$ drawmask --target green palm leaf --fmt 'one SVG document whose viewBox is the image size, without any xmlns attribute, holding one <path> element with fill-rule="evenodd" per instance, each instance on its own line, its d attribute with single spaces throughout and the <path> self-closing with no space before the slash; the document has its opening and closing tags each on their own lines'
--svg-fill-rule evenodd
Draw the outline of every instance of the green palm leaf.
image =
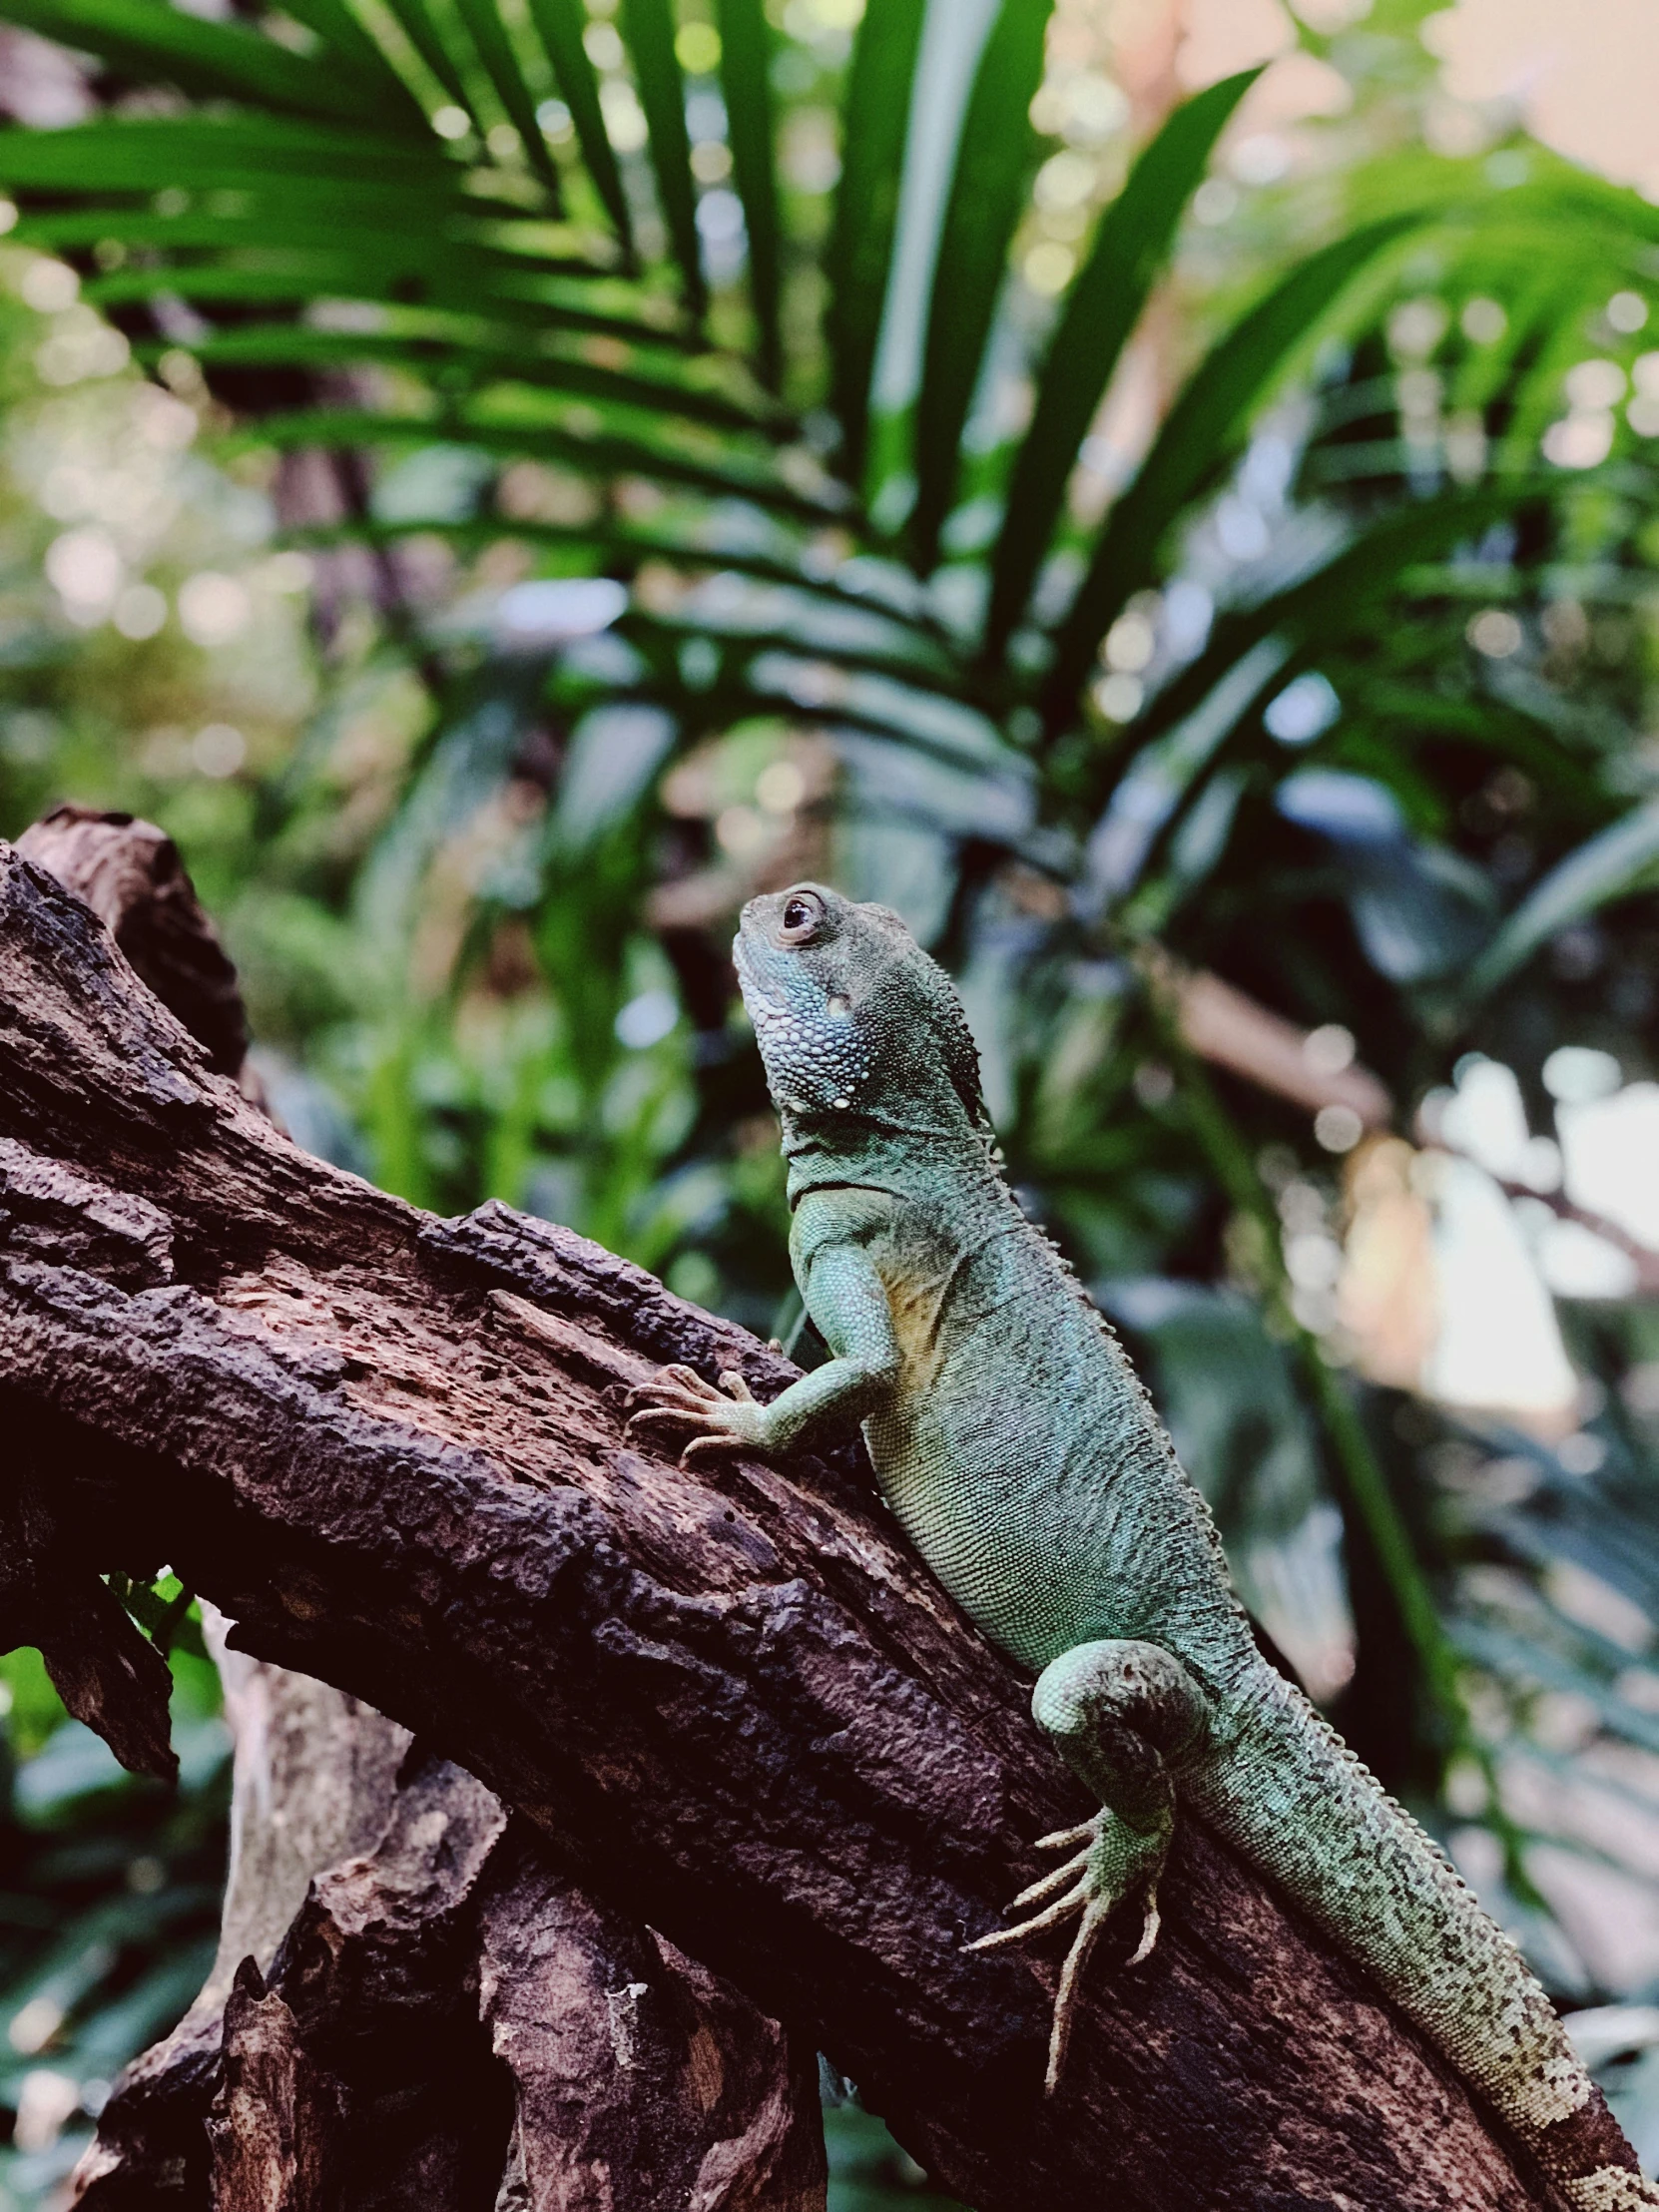
<svg viewBox="0 0 1659 2212">
<path fill-rule="evenodd" d="M 584 16 L 578 0 L 529 0 L 531 17 L 542 40 L 561 95 L 568 109 L 587 168 L 629 261 L 634 251 L 632 224 L 617 162 L 605 127 L 596 72 L 582 42 Z"/>
<path fill-rule="evenodd" d="M 423 318 L 389 308 L 387 319 L 397 326 L 382 332 L 337 331 L 290 321 L 231 326 L 191 348 L 204 367 L 283 364 L 322 369 L 373 361 L 418 375 L 440 373 L 446 390 L 453 390 L 462 374 L 475 386 L 514 382 L 646 411 L 659 422 L 674 417 L 734 432 L 777 432 L 776 418 L 732 394 L 730 376 L 724 388 L 705 388 L 674 369 L 682 364 L 671 354 L 654 361 L 641 353 L 639 369 L 619 368 L 609 353 L 603 366 L 572 350 L 511 348 L 500 331 L 483 338 L 455 332 L 442 317 Z M 424 318 L 440 326 L 427 335 L 419 326 Z M 158 344 L 138 349 L 141 357 L 165 349 Z"/>
<path fill-rule="evenodd" d="M 341 65 L 358 75 L 366 87 L 378 88 L 386 100 L 389 112 L 406 112 L 409 123 L 424 122 L 424 114 L 382 50 L 370 38 L 344 0 L 292 0 L 285 12 L 314 32 L 328 50 L 334 64 Z"/>
<path fill-rule="evenodd" d="M 840 470 L 850 483 L 862 481 L 867 444 L 870 384 L 894 241 L 907 123 L 926 0 L 886 0 L 865 10 L 854 48 L 842 110 L 841 172 L 825 266 L 830 291 L 826 319 L 830 381 L 830 404 L 841 431 Z"/>
<path fill-rule="evenodd" d="M 629 342 L 664 339 L 666 334 L 634 315 L 608 311 L 601 286 L 580 287 L 560 275 L 539 273 L 516 259 L 460 245 L 446 251 L 432 241 L 422 248 L 418 237 L 389 241 L 381 254 L 347 244 L 306 254 L 257 250 L 189 265 L 124 269 L 89 282 L 84 295 L 95 303 L 113 305 L 169 293 L 198 302 L 256 302 L 299 308 L 316 295 L 392 305 L 423 294 L 423 304 L 463 312 L 484 305 L 499 322 L 519 320 L 532 330 L 559 329 Z"/>
<path fill-rule="evenodd" d="M 796 490 L 778 475 L 764 450 L 751 455 L 715 439 L 708 459 L 698 458 L 689 424 L 673 439 L 635 433 L 614 410 L 605 410 L 596 429 L 587 418 L 588 401 L 580 401 L 563 411 L 553 394 L 492 392 L 468 404 L 405 415 L 376 414 L 365 410 L 319 408 L 268 416 L 239 442 L 350 448 L 462 442 L 488 453 L 543 458 L 595 475 L 631 474 L 685 486 L 715 498 L 745 499 L 764 510 L 807 523 L 825 524 L 839 512 L 833 501 Z"/>
<path fill-rule="evenodd" d="M 456 0 L 457 10 L 468 31 L 487 74 L 518 136 L 526 158 L 540 179 L 555 210 L 562 204 L 559 178 L 540 127 L 534 96 L 526 82 L 505 23 L 494 0 Z"/>
<path fill-rule="evenodd" d="M 1379 517 L 1297 581 L 1219 619 L 1205 652 L 1161 693 L 1135 731 L 1150 736 L 1182 719 L 1231 665 L 1264 638 L 1277 635 L 1295 644 L 1320 640 L 1334 643 L 1357 621 L 1369 621 L 1378 596 L 1398 589 L 1402 575 L 1461 542 L 1473 540 L 1495 519 L 1513 512 L 1529 491 L 1543 488 L 1535 476 L 1522 485 L 1498 484 L 1408 502 Z"/>
<path fill-rule="evenodd" d="M 429 136 L 423 145 L 364 129 L 348 130 L 295 116 L 249 111 L 233 115 L 104 119 L 49 132 L 16 128 L 0 131 L 0 178 L 12 186 L 59 194 L 152 193 L 170 186 L 190 190 L 256 190 L 266 186 L 322 199 L 345 190 L 391 200 L 403 195 L 462 203 L 464 173 Z"/>
<path fill-rule="evenodd" d="M 359 263 L 370 269 L 430 270 L 461 255 L 474 261 L 480 277 L 478 308 L 487 304 L 489 276 L 517 272 L 591 279 L 593 267 L 582 260 L 514 249 L 527 241 L 525 226 L 515 230 L 477 218 L 476 204 L 445 194 L 426 204 L 431 227 L 425 242 L 409 236 L 409 210 L 421 203 L 419 193 L 353 193 L 339 187 L 334 193 L 245 194 L 246 204 L 232 215 L 195 207 L 180 215 L 154 213 L 150 208 L 99 206 L 26 217 L 15 229 L 19 241 L 53 250 L 85 249 L 103 240 L 177 255 L 211 252 L 270 261 L 289 252 L 314 255 L 319 277 Z M 164 289 L 166 278 L 192 265 L 176 261 L 136 275 Z M 342 238 L 341 209 L 349 209 L 348 236 Z"/>
<path fill-rule="evenodd" d="M 1176 110 L 1138 161 L 1123 190 L 1101 222 L 1087 263 L 1069 292 L 1042 367 L 1031 424 L 1014 462 L 1001 532 L 993 554 L 985 639 L 986 658 L 999 659 L 1024 608 L 1057 520 L 1075 457 L 1132 328 L 1162 268 L 1180 215 L 1203 173 L 1216 141 L 1260 70 L 1255 68 L 1221 81 Z"/>
<path fill-rule="evenodd" d="M 1612 901 L 1651 887 L 1659 876 L 1659 801 L 1648 801 L 1579 846 L 1544 876 L 1503 924 L 1466 979 L 1465 996 L 1473 1004 L 1509 979 L 1548 939 Z"/>
<path fill-rule="evenodd" d="M 1174 520 L 1199 490 L 1213 480 L 1236 445 L 1255 407 L 1340 294 L 1365 267 L 1421 221 L 1409 215 L 1392 217 L 1347 235 L 1306 259 L 1216 344 L 1184 389 L 1135 479 L 1110 512 L 1069 612 L 1056 636 L 1054 658 L 1041 695 L 1045 722 L 1054 731 L 1069 723 L 1098 643 L 1128 598 L 1155 574 L 1158 551 Z"/>
<path fill-rule="evenodd" d="M 776 390 L 782 378 L 781 287 L 781 231 L 775 158 L 776 118 L 771 79 L 774 41 L 761 0 L 720 0 L 718 18 L 722 43 L 721 68 L 736 185 L 744 210 L 749 252 L 749 286 L 758 330 L 758 364 L 763 380 Z"/>
<path fill-rule="evenodd" d="M 412 50 L 450 100 L 468 114 L 475 126 L 478 122 L 470 92 L 441 36 L 425 0 L 386 0 L 390 13 L 408 41 Z"/>
<path fill-rule="evenodd" d="M 1376 625 L 1378 601 L 1396 591 L 1403 568 L 1468 541 L 1511 510 L 1514 495 L 1503 487 L 1426 499 L 1385 515 L 1304 579 L 1221 621 L 1206 652 L 1161 695 L 1136 731 L 1137 746 L 1109 762 L 1090 786 L 1093 803 L 1102 804 L 1151 761 L 1166 805 L 1145 847 L 1143 870 L 1169 848 L 1217 776 L 1235 773 L 1229 765 L 1243 752 L 1266 753 L 1293 767 L 1261 730 L 1260 710 L 1314 655 L 1327 656 Z"/>
<path fill-rule="evenodd" d="M 940 531 L 953 502 L 960 464 L 961 442 L 1006 269 L 1009 246 L 1022 209 L 1038 142 L 1027 113 L 1042 77 L 1044 37 L 1053 0 L 1003 0 L 981 55 L 964 119 L 938 244 L 925 339 L 921 383 L 914 406 L 915 501 L 908 529 L 913 564 L 924 574 L 937 560 Z"/>
<path fill-rule="evenodd" d="M 780 523 L 767 543 L 757 544 L 751 531 L 736 535 L 709 525 L 705 509 L 679 527 L 641 528 L 618 523 L 606 516 L 569 524 L 501 517 L 377 519 L 295 529 L 284 536 L 294 546 L 328 548 L 350 543 L 389 544 L 413 534 L 440 536 L 469 554 L 509 538 L 564 554 L 586 548 L 606 571 L 625 575 L 651 561 L 662 561 L 684 570 L 710 570 L 783 585 L 822 598 L 842 609 L 868 612 L 869 602 L 790 549 L 801 542 L 786 535 L 787 525 Z M 930 633 L 920 633 L 922 643 L 933 642 Z"/>
<path fill-rule="evenodd" d="M 255 32 L 234 25 L 206 21 L 158 0 L 8 0 L 6 18 L 72 47 L 97 54 L 140 81 L 171 83 L 201 96 L 243 99 L 298 115 L 351 120 L 412 135 L 427 134 L 425 118 L 389 72 L 362 73 L 355 42 L 342 54 L 305 58 Z"/>
<path fill-rule="evenodd" d="M 694 317 L 701 317 L 708 303 L 702 264 L 695 191 L 690 168 L 690 147 L 686 124 L 684 79 L 675 49 L 675 28 L 669 0 L 624 0 L 622 19 L 636 71 L 641 102 L 647 119 L 652 164 L 658 195 L 688 306 Z"/>
</svg>

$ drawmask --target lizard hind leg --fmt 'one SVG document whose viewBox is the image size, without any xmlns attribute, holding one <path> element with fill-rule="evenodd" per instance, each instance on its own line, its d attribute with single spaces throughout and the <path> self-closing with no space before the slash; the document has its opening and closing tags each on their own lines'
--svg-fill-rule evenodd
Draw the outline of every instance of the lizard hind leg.
<svg viewBox="0 0 1659 2212">
<path fill-rule="evenodd" d="M 1108 1640 L 1078 1645 L 1045 1668 L 1033 1692 L 1033 1716 L 1102 1806 L 1085 1825 L 1041 1839 L 1039 1847 L 1077 1853 L 1024 1891 L 1008 1909 L 1040 1908 L 1029 1919 L 968 1945 L 974 1949 L 999 1948 L 1075 1919 L 1078 1926 L 1064 1965 L 1054 2009 L 1045 2087 L 1052 2094 L 1063 2068 L 1083 1969 L 1103 1926 L 1121 1904 L 1139 1894 L 1143 1913 L 1141 1938 L 1128 1964 L 1138 1965 L 1154 1947 L 1159 1928 L 1157 1888 L 1174 1829 L 1173 1765 L 1199 1747 L 1209 1714 L 1204 1695 L 1178 1659 L 1159 1646 L 1131 1640 Z"/>
</svg>

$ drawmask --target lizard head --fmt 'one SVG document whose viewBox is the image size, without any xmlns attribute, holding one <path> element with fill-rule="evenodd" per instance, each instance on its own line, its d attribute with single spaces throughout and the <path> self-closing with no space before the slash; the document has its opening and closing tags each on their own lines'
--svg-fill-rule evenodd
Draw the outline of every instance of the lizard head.
<svg viewBox="0 0 1659 2212">
<path fill-rule="evenodd" d="M 782 1110 L 797 1117 L 872 1113 L 929 1127 L 984 1126 L 976 1049 L 960 1003 L 945 972 L 923 951 L 898 916 L 880 905 L 854 902 L 822 885 L 805 883 L 755 898 L 745 906 L 733 950 L 744 998 L 754 1024 L 774 1100 Z"/>
</svg>

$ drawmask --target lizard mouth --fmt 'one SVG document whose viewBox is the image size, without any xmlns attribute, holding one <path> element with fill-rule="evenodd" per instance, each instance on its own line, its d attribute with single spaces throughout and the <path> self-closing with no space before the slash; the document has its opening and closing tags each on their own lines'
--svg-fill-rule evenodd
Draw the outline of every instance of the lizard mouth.
<svg viewBox="0 0 1659 2212">
<path fill-rule="evenodd" d="M 733 960 L 746 1000 L 756 985 L 756 977 L 744 938 L 740 933 L 733 942 Z"/>
<path fill-rule="evenodd" d="M 776 1015 L 783 1015 L 788 1010 L 782 1000 L 766 989 L 751 957 L 744 935 L 740 933 L 734 941 L 733 956 L 744 999 L 753 1014 L 758 1006 Z"/>
</svg>

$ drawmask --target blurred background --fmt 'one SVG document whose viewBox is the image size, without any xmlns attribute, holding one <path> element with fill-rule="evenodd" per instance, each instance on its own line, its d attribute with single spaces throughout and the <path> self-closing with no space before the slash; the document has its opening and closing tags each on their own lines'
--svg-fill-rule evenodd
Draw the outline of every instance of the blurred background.
<svg viewBox="0 0 1659 2212">
<path fill-rule="evenodd" d="M 1659 2158 L 1659 28 L 1628 0 L 0 0 L 0 834 L 62 800 L 133 810 L 172 833 L 243 975 L 263 1083 L 298 1142 L 442 1213 L 498 1197 L 581 1230 L 812 1360 L 788 1268 L 778 1138 L 726 951 L 741 899 L 808 873 L 896 907 L 959 978 L 1013 1177 L 1128 1341 L 1222 1526 L 1240 1591 L 1312 1693 L 1525 1944 L 1650 2165 Z M 133 1781 L 61 1710 L 32 1651 L 0 1659 L 0 2208 L 51 2205 L 118 2068 L 182 2012 L 213 1954 L 229 1748 L 190 1596 L 168 1581 L 126 1596 L 174 1658 L 180 1790 Z M 870 2115 L 830 2112 L 837 2212 L 925 2187 Z"/>
</svg>

